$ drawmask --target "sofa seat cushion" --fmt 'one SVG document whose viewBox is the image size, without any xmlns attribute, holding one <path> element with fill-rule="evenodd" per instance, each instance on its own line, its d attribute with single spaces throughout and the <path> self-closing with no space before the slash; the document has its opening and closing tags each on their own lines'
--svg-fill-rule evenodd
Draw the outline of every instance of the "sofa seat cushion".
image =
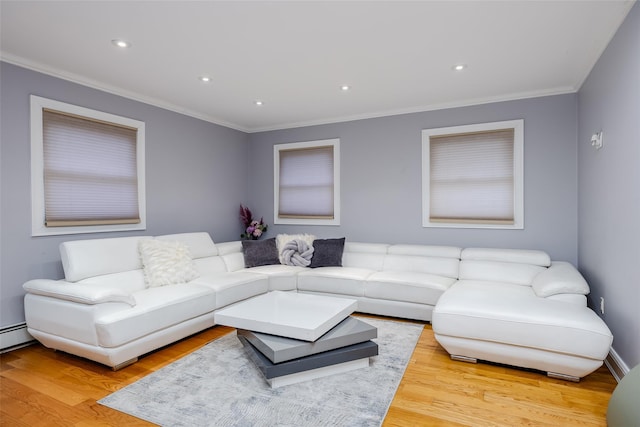
<svg viewBox="0 0 640 427">
<path fill-rule="evenodd" d="M 102 316 L 96 319 L 96 327 L 99 345 L 103 347 L 117 347 L 150 334 L 212 311 L 215 301 L 215 294 L 210 288 L 191 284 L 177 284 L 158 287 L 148 288 L 134 293 L 133 296 L 137 304 L 129 309 L 122 310 Z"/>
<path fill-rule="evenodd" d="M 526 347 L 599 360 L 603 360 L 607 356 L 612 340 L 611 333 L 603 321 L 591 310 L 583 306 L 537 297 L 531 288 L 495 282 L 469 281 L 459 281 L 443 294 L 434 309 L 432 322 L 434 334 Z"/>
<path fill-rule="evenodd" d="M 228 273 L 223 273 L 199 277 L 190 283 L 210 288 L 215 291 L 215 304 L 210 307 L 217 309 L 247 298 L 268 292 L 268 276 L 261 274 L 242 271 Z"/>
<path fill-rule="evenodd" d="M 277 264 L 273 265 L 258 266 L 256 267 L 248 268 L 245 270 L 246 272 L 263 274 L 270 275 L 295 275 L 300 272 L 309 270 L 304 267 L 287 265 Z"/>
<path fill-rule="evenodd" d="M 362 268 L 350 267 L 320 267 L 298 273 L 298 290 L 302 291 L 330 293 L 335 294 L 355 296 L 364 296 L 364 284 L 367 278 L 372 275 L 376 271 Z"/>
<path fill-rule="evenodd" d="M 384 271 L 372 274 L 365 283 L 365 292 L 364 296 L 371 298 L 427 304 L 430 305 L 435 305 L 442 293 L 455 283 L 456 279 L 426 273 L 395 271 Z"/>
<path fill-rule="evenodd" d="M 278 290 L 286 291 L 291 290 L 297 290 L 297 273 L 307 270 L 303 267 L 277 264 L 275 265 L 271 265 L 255 267 L 246 269 L 247 272 L 262 274 L 268 276 L 269 286 L 269 291 Z"/>
</svg>

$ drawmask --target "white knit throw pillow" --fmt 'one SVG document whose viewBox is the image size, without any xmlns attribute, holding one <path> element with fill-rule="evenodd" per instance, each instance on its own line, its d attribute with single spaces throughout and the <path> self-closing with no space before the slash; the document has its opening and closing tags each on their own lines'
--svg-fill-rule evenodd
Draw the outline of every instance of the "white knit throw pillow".
<svg viewBox="0 0 640 427">
<path fill-rule="evenodd" d="M 183 283 L 189 282 L 199 276 L 191 257 L 188 247 L 184 243 L 176 241 L 167 241 L 151 239 L 147 240 L 142 240 L 139 245 L 139 250 L 144 270 L 145 280 L 148 287 L 152 287 Z"/>
</svg>

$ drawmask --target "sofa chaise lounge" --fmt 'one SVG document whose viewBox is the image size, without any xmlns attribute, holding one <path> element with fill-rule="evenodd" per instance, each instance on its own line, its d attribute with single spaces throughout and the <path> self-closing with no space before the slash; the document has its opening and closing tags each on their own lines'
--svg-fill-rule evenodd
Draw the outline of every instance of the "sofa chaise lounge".
<svg viewBox="0 0 640 427">
<path fill-rule="evenodd" d="M 345 242 L 337 265 L 312 268 L 273 263 L 248 268 L 241 241 L 214 244 L 208 233 L 186 233 L 154 237 L 144 236 L 70 241 L 59 245 L 65 280 L 35 279 L 25 283 L 25 315 L 29 333 L 46 346 L 90 359 L 117 369 L 136 361 L 139 356 L 214 325 L 214 313 L 225 306 L 272 290 L 293 291 L 357 299 L 359 312 L 432 322 L 435 337 L 453 357 L 468 360 L 485 360 L 546 371 L 551 375 L 577 380 L 601 366 L 610 349 L 612 335 L 602 320 L 586 306 L 587 283 L 571 264 L 551 261 L 545 252 L 528 250 L 461 248 L 440 246 Z M 191 271 L 186 271 L 186 282 L 161 286 L 149 282 L 149 272 L 139 248 L 150 242 L 176 243 L 187 249 Z M 171 269 L 171 261 L 160 257 L 161 267 Z"/>
</svg>

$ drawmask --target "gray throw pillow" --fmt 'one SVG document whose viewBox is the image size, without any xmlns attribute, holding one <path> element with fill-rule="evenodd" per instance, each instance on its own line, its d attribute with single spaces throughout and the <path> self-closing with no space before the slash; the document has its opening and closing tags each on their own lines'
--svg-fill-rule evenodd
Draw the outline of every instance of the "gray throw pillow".
<svg viewBox="0 0 640 427">
<path fill-rule="evenodd" d="M 267 265 L 280 264 L 275 237 L 261 241 L 257 240 L 246 240 L 242 241 L 243 250 L 245 265 L 247 268 Z"/>
<path fill-rule="evenodd" d="M 335 239 L 317 239 L 313 241 L 314 252 L 309 267 L 314 268 L 321 267 L 342 266 L 342 257 L 344 248 L 345 238 L 337 238 Z"/>
</svg>

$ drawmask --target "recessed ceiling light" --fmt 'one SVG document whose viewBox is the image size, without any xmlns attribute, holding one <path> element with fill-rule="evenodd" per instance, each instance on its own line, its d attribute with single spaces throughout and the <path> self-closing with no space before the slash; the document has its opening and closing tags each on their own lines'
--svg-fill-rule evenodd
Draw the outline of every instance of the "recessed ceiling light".
<svg viewBox="0 0 640 427">
<path fill-rule="evenodd" d="M 461 71 L 465 69 L 466 69 L 467 66 L 464 64 L 458 64 L 454 66 L 453 65 L 453 70 L 457 71 Z"/>
<path fill-rule="evenodd" d="M 116 46 L 122 48 L 127 48 L 131 47 L 131 43 L 127 42 L 126 40 L 118 39 L 114 39 L 110 42 Z"/>
<path fill-rule="evenodd" d="M 342 85 L 341 88 L 342 91 L 348 91 L 352 88 L 348 85 Z"/>
<path fill-rule="evenodd" d="M 207 83 L 211 81 L 211 78 L 208 76 L 200 76 L 199 79 L 201 81 Z"/>
<path fill-rule="evenodd" d="M 263 101 L 259 100 L 257 100 L 253 103 L 257 106 L 261 106 L 263 105 Z"/>
</svg>

